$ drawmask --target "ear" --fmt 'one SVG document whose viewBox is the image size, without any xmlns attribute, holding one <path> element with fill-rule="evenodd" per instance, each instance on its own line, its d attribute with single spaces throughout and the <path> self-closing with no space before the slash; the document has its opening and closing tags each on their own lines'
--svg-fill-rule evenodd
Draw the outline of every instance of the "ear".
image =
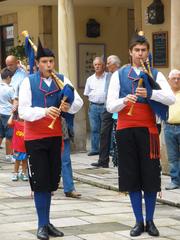
<svg viewBox="0 0 180 240">
<path fill-rule="evenodd" d="M 132 56 L 132 52 L 129 48 L 129 55 Z"/>
<path fill-rule="evenodd" d="M 11 81 L 11 77 L 9 75 L 6 80 L 6 82 L 10 83 Z"/>
<path fill-rule="evenodd" d="M 39 61 L 37 60 L 35 60 L 36 66 L 39 67 Z"/>
</svg>

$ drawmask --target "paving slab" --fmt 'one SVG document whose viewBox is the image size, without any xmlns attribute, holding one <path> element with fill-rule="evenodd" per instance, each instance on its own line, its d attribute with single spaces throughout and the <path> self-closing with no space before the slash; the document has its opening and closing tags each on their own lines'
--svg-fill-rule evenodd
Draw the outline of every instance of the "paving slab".
<svg viewBox="0 0 180 240">
<path fill-rule="evenodd" d="M 118 173 L 117 168 L 112 166 L 114 165 L 110 161 L 110 167 L 108 168 L 96 168 L 91 166 L 91 163 L 94 162 L 98 161 L 98 156 L 87 156 L 87 153 L 75 153 L 77 154 L 72 154 L 72 161 L 74 172 L 74 179 L 86 183 L 102 188 L 111 190 L 118 191 Z M 168 205 L 180 207 L 180 187 L 179 189 L 171 190 L 165 190 L 165 186 L 170 182 L 170 177 L 166 175 L 162 175 L 162 182 L 161 187 L 162 189 L 161 196 L 158 195 L 158 199 L 157 200 L 158 202 L 168 204 Z"/>
</svg>

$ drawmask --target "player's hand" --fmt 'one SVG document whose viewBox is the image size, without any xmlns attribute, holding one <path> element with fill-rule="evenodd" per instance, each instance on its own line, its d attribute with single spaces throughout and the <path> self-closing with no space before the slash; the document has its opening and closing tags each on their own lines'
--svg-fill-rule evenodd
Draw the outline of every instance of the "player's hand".
<svg viewBox="0 0 180 240">
<path fill-rule="evenodd" d="M 62 100 L 61 103 L 61 111 L 64 112 L 68 112 L 70 108 L 70 104 Z"/>
<path fill-rule="evenodd" d="M 147 98 L 147 92 L 146 88 L 141 87 L 137 87 L 136 90 L 136 96 L 141 96 L 139 97 Z"/>
<path fill-rule="evenodd" d="M 128 103 L 129 102 L 134 104 L 137 100 L 137 96 L 132 94 L 128 94 L 125 98 L 124 100 L 124 104 L 127 105 Z"/>
<path fill-rule="evenodd" d="M 45 109 L 46 116 L 49 116 L 54 119 L 58 117 L 59 117 L 60 113 L 60 110 L 57 108 L 53 106 L 50 107 Z"/>
</svg>

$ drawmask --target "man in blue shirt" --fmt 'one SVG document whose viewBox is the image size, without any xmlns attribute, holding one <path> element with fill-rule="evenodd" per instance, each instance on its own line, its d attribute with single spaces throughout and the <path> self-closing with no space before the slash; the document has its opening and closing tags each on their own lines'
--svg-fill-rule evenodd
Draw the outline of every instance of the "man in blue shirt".
<svg viewBox="0 0 180 240">
<path fill-rule="evenodd" d="M 15 94 L 14 96 L 17 100 L 19 93 L 19 88 L 22 82 L 27 75 L 27 74 L 23 68 L 19 66 L 19 61 L 15 56 L 11 55 L 9 55 L 8 57 L 7 55 L 6 61 L 6 65 L 9 70 L 14 73 L 13 77 L 12 77 L 10 85 L 14 88 Z"/>
</svg>

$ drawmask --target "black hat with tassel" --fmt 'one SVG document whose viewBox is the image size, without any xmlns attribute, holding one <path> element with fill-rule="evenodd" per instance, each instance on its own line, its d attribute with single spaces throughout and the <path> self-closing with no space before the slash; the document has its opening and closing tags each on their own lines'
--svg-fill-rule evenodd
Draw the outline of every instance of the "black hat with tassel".
<svg viewBox="0 0 180 240">
<path fill-rule="evenodd" d="M 43 48 L 39 37 L 38 40 L 38 46 L 37 51 L 36 60 L 38 60 L 42 57 L 55 57 L 54 53 L 49 49 L 47 48 Z"/>
</svg>

